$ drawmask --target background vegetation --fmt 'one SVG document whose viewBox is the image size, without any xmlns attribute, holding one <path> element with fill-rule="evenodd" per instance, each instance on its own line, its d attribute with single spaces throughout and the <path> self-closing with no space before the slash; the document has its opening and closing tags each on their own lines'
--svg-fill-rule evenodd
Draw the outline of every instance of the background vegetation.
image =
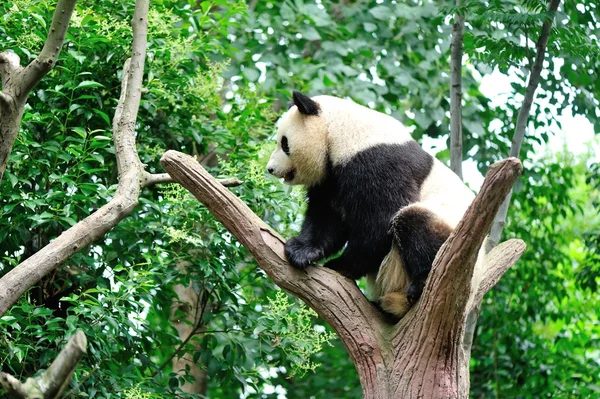
<svg viewBox="0 0 600 399">
<path fill-rule="evenodd" d="M 112 398 L 185 396 L 179 387 L 188 376 L 172 374 L 170 356 L 187 353 L 206 370 L 209 398 L 326 397 L 360 398 L 361 389 L 350 359 L 322 322 L 292 298 L 282 295 L 264 276 L 248 253 L 198 203 L 175 185 L 147 188 L 137 209 L 99 242 L 78 254 L 28 292 L 0 321 L 0 361 L 1 369 L 23 379 L 46 367 L 76 329 L 83 329 L 89 340 L 88 354 L 78 368 L 66 397 Z M 233 190 L 259 215 L 286 237 L 298 228 L 303 196 L 266 177 L 264 169 L 277 116 L 285 109 L 292 89 L 345 96 L 392 115 L 414 128 L 414 136 L 445 161 L 450 158 L 445 146 L 449 124 L 449 53 L 451 12 L 430 1 L 255 1 L 234 3 L 223 0 L 197 2 L 158 0 L 151 4 L 148 56 L 138 127 L 138 152 L 151 173 L 162 171 L 157 161 L 167 148 L 197 155 L 217 176 L 241 178 L 245 184 Z M 591 151 L 574 154 L 556 142 L 580 141 L 580 131 L 559 122 L 562 113 L 585 116 L 598 132 L 600 90 L 598 48 L 600 10 L 594 1 L 569 2 L 559 13 L 549 43 L 547 63 L 524 148 L 525 171 L 514 197 L 504 236 L 525 239 L 529 249 L 486 298 L 473 345 L 471 396 L 508 398 L 600 396 L 600 293 L 600 184 L 598 156 Z M 130 49 L 133 2 L 98 1 L 78 4 L 59 62 L 30 97 L 19 136 L 0 187 L 0 276 L 113 197 L 117 178 L 110 123 L 119 94 L 121 69 Z M 463 113 L 465 156 L 483 174 L 490 164 L 506 156 L 545 8 L 544 0 L 505 0 L 467 3 Z M 26 63 L 41 50 L 55 3 L 51 1 L 21 0 L 0 4 L 0 49 L 13 49 Z M 171 315 L 176 284 L 191 285 L 199 295 L 199 332 L 184 348 L 172 324 L 183 315 Z M 479 89 L 483 75 L 509 76 L 512 83 L 500 101 Z"/>
</svg>

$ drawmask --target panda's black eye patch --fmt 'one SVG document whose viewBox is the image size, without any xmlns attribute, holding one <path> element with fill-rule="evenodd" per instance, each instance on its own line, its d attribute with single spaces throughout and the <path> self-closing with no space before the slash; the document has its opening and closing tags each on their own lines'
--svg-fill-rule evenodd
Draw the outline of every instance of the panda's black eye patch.
<svg viewBox="0 0 600 399">
<path fill-rule="evenodd" d="M 281 140 L 281 147 L 285 154 L 289 156 L 290 154 L 289 146 L 287 137 L 285 136 L 283 136 Z"/>
</svg>

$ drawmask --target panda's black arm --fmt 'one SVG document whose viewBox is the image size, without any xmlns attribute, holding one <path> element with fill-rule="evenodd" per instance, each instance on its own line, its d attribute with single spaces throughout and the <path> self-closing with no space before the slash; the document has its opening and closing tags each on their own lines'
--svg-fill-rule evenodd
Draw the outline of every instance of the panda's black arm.
<svg viewBox="0 0 600 399">
<path fill-rule="evenodd" d="M 308 201 L 308 205 L 303 224 L 299 236 L 291 238 L 286 242 L 285 249 L 286 256 L 291 265 L 297 268 L 303 268 L 335 253 L 343 247 L 347 240 L 347 234 L 344 228 L 341 217 L 330 205 L 331 201 L 326 197 L 324 193 L 317 191 L 309 191 Z"/>
<path fill-rule="evenodd" d="M 326 263 L 325 266 L 337 271 L 349 278 L 354 279 L 360 278 L 370 273 L 376 273 L 384 258 L 389 252 L 391 248 L 392 238 L 385 227 L 385 223 L 386 215 L 373 215 L 371 217 L 371 223 L 361 225 L 361 228 L 357 228 L 351 229 L 348 233 L 348 242 L 346 247 L 342 254 L 337 258 Z M 376 222 L 377 219 L 381 219 L 381 223 Z"/>
</svg>

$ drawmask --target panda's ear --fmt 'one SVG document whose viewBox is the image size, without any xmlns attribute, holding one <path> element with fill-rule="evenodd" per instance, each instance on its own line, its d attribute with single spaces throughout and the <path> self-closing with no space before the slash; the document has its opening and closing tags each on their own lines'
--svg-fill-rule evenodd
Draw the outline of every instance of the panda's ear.
<svg viewBox="0 0 600 399">
<path fill-rule="evenodd" d="M 309 97 L 297 91 L 293 91 L 293 100 L 294 104 L 298 107 L 299 112 L 304 115 L 318 115 L 320 110 L 318 103 L 313 100 Z"/>
</svg>

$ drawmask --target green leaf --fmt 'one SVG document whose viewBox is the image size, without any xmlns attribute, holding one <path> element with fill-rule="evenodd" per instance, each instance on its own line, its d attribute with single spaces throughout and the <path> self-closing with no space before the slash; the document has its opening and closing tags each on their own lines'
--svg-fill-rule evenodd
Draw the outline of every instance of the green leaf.
<svg viewBox="0 0 600 399">
<path fill-rule="evenodd" d="M 243 73 L 250 82 L 256 82 L 258 79 L 260 75 L 260 73 L 258 69 L 247 67 L 249 68 L 244 68 Z"/>
<path fill-rule="evenodd" d="M 389 20 L 391 15 L 391 12 L 389 8 L 385 6 L 377 6 L 370 9 L 369 12 L 374 17 L 379 20 Z"/>
<path fill-rule="evenodd" d="M 377 29 L 377 25 L 373 24 L 375 23 L 366 22 L 362 24 L 366 32 L 373 32 Z"/>
<path fill-rule="evenodd" d="M 13 188 L 17 185 L 18 181 L 18 178 L 12 174 L 7 172 L 5 173 L 10 181 L 12 188 Z"/>
<path fill-rule="evenodd" d="M 86 58 L 86 56 L 79 52 L 73 49 L 68 49 L 68 54 L 72 56 L 75 59 L 81 64 L 82 64 L 85 62 Z"/>
<path fill-rule="evenodd" d="M 46 22 L 44 18 L 41 15 L 34 13 L 29 14 L 36 19 L 45 30 L 46 27 Z"/>
<path fill-rule="evenodd" d="M 321 36 L 313 26 L 307 26 L 303 29 L 299 31 L 305 39 L 312 41 L 316 41 L 321 40 Z"/>
<path fill-rule="evenodd" d="M 87 133 L 85 129 L 81 127 L 75 127 L 71 128 L 71 130 L 78 134 L 81 138 L 85 139 L 87 135 Z"/>
<path fill-rule="evenodd" d="M 98 109 L 93 108 L 92 111 L 101 117 L 106 123 L 106 124 L 110 126 L 111 124 L 111 122 L 109 116 L 104 112 Z"/>
<path fill-rule="evenodd" d="M 80 82 L 76 89 L 83 88 L 102 87 L 104 87 L 105 86 L 97 82 L 89 80 L 85 80 L 85 81 Z"/>
</svg>

